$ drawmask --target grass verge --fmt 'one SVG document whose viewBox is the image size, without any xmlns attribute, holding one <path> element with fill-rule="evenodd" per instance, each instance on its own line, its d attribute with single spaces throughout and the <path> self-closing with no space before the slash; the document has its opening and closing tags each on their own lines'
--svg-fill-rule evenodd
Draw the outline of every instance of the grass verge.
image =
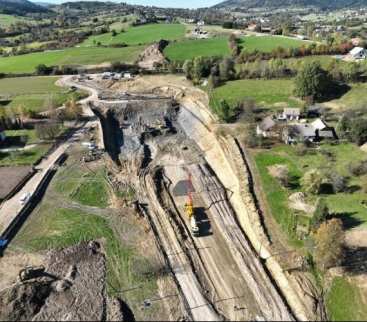
<svg viewBox="0 0 367 322">
<path fill-rule="evenodd" d="M 328 312 L 329 318 L 333 321 L 366 321 L 367 311 L 366 305 L 363 302 L 359 288 L 355 285 L 348 281 L 348 279 L 343 277 L 337 277 L 333 279 L 331 287 L 329 292 L 327 296 L 326 304 Z"/>
</svg>

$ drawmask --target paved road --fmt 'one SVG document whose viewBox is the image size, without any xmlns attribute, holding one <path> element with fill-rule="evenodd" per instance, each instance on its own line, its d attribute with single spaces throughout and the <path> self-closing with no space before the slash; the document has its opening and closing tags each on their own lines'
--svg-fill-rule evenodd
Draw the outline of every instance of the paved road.
<svg viewBox="0 0 367 322">
<path fill-rule="evenodd" d="M 20 199 L 24 194 L 28 193 L 32 195 L 34 194 L 49 170 L 53 168 L 58 160 L 72 144 L 79 141 L 86 129 L 94 127 L 99 123 L 97 119 L 86 123 L 83 127 L 79 129 L 69 138 L 64 142 L 60 144 L 58 148 L 54 151 L 37 166 L 37 173 L 24 185 L 22 189 L 11 198 L 0 205 L 0 237 L 17 217 L 20 212 L 22 211 L 25 206 L 20 203 Z M 89 97 L 80 101 L 83 107 L 84 116 L 89 117 L 95 117 L 94 113 L 92 112 L 87 103 L 92 100 L 98 99 L 98 93 L 96 90 L 77 84 L 77 87 L 87 91 L 92 94 Z M 58 86 L 75 86 L 72 82 L 72 76 L 67 76 L 58 81 Z"/>
<path fill-rule="evenodd" d="M 38 145 L 35 144 L 29 144 L 31 145 L 26 145 L 23 147 L 8 148 L 4 148 L 0 149 L 0 152 L 5 152 L 3 153 L 9 152 L 24 151 L 32 149 Z"/>
</svg>

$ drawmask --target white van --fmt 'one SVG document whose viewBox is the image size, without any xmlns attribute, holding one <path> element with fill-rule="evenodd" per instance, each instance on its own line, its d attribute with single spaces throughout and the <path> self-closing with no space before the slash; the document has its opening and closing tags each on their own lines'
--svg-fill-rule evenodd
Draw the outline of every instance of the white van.
<svg viewBox="0 0 367 322">
<path fill-rule="evenodd" d="M 21 196 L 20 201 L 19 199 L 21 205 L 25 205 L 29 200 L 31 196 L 31 194 L 32 193 L 28 192 L 26 193 L 25 193 Z"/>
</svg>

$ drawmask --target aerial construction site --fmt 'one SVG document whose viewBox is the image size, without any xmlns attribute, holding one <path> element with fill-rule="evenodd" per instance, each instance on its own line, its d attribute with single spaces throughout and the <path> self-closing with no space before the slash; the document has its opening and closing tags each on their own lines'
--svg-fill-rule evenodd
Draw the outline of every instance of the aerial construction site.
<svg viewBox="0 0 367 322">
<path fill-rule="evenodd" d="M 221 320 L 319 320 L 323 318 L 323 304 L 316 289 L 302 270 L 302 263 L 296 257 L 286 253 L 271 241 L 258 208 L 244 149 L 234 136 L 228 135 L 219 135 L 216 126 L 216 120 L 209 110 L 207 96 L 179 77 L 169 76 L 144 76 L 117 82 L 103 79 L 100 75 L 92 75 L 86 80 L 74 75 L 62 79 L 63 86 L 74 86 L 89 92 L 91 96 L 83 102 L 84 108 L 94 119 L 93 124 L 97 132 L 97 145 L 105 151 L 104 162 L 109 171 L 109 180 L 113 187 L 128 187 L 136 193 L 130 205 L 151 235 L 160 261 L 168 272 L 159 284 L 160 300 L 164 302 L 161 315 L 172 320 L 216 321 Z M 63 274 L 67 276 L 68 286 L 58 281 L 57 288 L 49 290 L 34 313 L 26 317 L 32 319 L 65 318 L 67 308 L 60 308 L 60 313 L 50 309 L 50 301 L 63 301 L 55 292 L 75 287 L 87 287 L 86 275 L 80 274 L 83 282 L 71 284 L 79 264 L 70 262 L 70 268 L 65 267 Z M 107 305 L 101 305 L 101 311 L 92 315 L 74 315 L 70 313 L 69 317 L 88 320 L 88 318 L 107 320 L 124 318 L 123 314 L 118 315 Z M 82 252 L 104 253 L 97 242 L 80 245 Z M 106 301 L 115 308 L 119 306 L 127 319 L 126 310 L 129 305 L 122 293 L 123 306 L 117 299 Z M 78 251 L 74 248 L 62 251 L 67 253 Z M 139 314 L 131 306 L 132 316 Z M 99 265 L 103 266 L 103 259 L 98 257 Z M 138 318 L 143 319 L 145 314 L 140 312 Z M 144 306 L 150 306 L 152 301 L 146 301 Z"/>
</svg>

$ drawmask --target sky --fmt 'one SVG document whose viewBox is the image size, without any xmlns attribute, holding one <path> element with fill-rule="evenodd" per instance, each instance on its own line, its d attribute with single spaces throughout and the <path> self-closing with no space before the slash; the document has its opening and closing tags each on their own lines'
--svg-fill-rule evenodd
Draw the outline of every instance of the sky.
<svg viewBox="0 0 367 322">
<path fill-rule="evenodd" d="M 115 1 L 118 2 L 124 2 L 132 4 L 136 4 L 153 6 L 166 7 L 190 8 L 208 7 L 223 1 L 219 0 L 125 0 L 123 1 Z M 42 0 L 38 2 L 59 3 L 71 1 L 78 1 L 76 0 Z M 36 0 L 32 1 L 37 2 Z"/>
</svg>

